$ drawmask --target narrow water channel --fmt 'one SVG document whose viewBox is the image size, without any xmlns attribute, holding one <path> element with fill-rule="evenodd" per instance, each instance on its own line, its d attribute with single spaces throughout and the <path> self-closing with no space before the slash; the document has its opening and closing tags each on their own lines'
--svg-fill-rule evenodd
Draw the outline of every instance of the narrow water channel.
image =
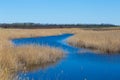
<svg viewBox="0 0 120 80">
<path fill-rule="evenodd" d="M 67 44 L 66 39 L 74 35 L 72 34 L 63 34 L 61 35 L 53 36 L 39 37 L 29 38 L 13 39 L 12 41 L 15 46 L 27 45 L 30 44 L 35 45 L 33 44 L 42 45 L 47 45 L 53 47 L 57 47 L 63 49 L 66 53 L 64 58 L 56 63 L 56 64 L 51 65 L 44 68 L 39 68 L 36 70 L 32 70 L 27 72 L 25 75 L 21 73 L 19 76 L 24 79 L 24 77 L 29 77 L 29 80 L 120 80 L 120 55 L 118 54 L 109 55 L 107 54 L 98 54 L 94 53 L 94 52 L 79 48 L 76 48 Z"/>
</svg>

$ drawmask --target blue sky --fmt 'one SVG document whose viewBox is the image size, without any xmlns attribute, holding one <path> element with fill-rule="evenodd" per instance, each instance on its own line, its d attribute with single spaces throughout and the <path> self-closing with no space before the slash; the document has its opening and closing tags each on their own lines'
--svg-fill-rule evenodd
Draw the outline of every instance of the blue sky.
<svg viewBox="0 0 120 80">
<path fill-rule="evenodd" d="M 0 23 L 7 23 L 22 22 L 26 22 L 43 23 L 49 23 L 66 24 L 83 23 L 91 24 L 96 23 L 94 24 L 104 23 L 119 24 L 120 26 L 120 0 L 0 0 Z"/>
</svg>

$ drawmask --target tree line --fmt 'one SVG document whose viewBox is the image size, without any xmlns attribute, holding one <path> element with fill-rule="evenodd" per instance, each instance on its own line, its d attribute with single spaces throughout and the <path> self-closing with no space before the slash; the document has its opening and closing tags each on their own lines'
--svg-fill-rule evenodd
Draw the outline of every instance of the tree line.
<svg viewBox="0 0 120 80">
<path fill-rule="evenodd" d="M 109 24 L 47 24 L 33 23 L 13 23 L 9 24 L 5 23 L 1 23 L 3 24 L 0 24 L 0 28 L 14 28 L 27 29 L 33 29 L 46 28 L 95 28 L 108 27 L 119 27 L 117 25 Z"/>
</svg>

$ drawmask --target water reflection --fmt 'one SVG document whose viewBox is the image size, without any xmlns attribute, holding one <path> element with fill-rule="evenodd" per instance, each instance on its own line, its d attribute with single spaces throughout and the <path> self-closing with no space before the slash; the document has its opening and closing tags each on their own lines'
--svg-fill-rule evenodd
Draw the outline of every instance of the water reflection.
<svg viewBox="0 0 120 80">
<path fill-rule="evenodd" d="M 24 67 L 22 71 L 24 74 L 24 72 L 27 73 L 25 72 L 37 71 L 41 69 L 43 70 L 51 66 L 53 66 L 58 65 L 56 64 L 60 61 L 58 61 L 53 63 L 48 63 L 40 65 L 32 65 Z"/>
</svg>

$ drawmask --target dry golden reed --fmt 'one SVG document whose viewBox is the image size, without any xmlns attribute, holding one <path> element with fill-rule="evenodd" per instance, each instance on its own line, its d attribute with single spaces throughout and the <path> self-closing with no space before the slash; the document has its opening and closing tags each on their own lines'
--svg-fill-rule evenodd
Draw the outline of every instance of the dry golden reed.
<svg viewBox="0 0 120 80">
<path fill-rule="evenodd" d="M 10 41 L 10 40 L 15 38 L 32 37 L 43 36 L 56 35 L 66 33 L 71 33 L 76 34 L 68 40 L 68 43 L 75 46 L 80 47 L 88 48 L 91 49 L 96 50 L 107 53 L 116 53 L 120 52 L 120 30 L 118 30 L 119 28 L 102 29 L 100 30 L 96 29 L 92 30 L 86 30 L 78 28 L 69 28 L 57 29 L 1 29 L 0 27 L 0 80 L 12 80 L 12 75 L 10 74 L 16 72 L 19 70 L 23 69 L 23 66 L 35 65 L 38 64 L 40 65 L 51 62 L 55 62 L 56 60 L 61 58 L 63 56 L 63 52 L 60 50 L 55 48 L 51 48 L 47 46 L 28 46 L 14 47 Z"/>
<path fill-rule="evenodd" d="M 101 31 L 86 30 L 82 30 L 76 34 L 68 40 L 68 43 L 75 46 L 80 47 L 91 49 L 106 53 L 120 53 L 120 30 L 115 30 Z"/>
<path fill-rule="evenodd" d="M 14 47 L 10 40 L 16 38 L 28 37 L 43 36 L 51 35 L 60 34 L 60 32 L 57 32 L 54 28 L 54 30 L 51 31 L 50 29 L 51 32 L 53 31 L 53 33 L 46 33 L 47 32 L 50 30 L 43 29 L 39 30 L 41 29 L 35 30 L 37 29 L 33 30 L 11 29 L 0 29 L 0 80 L 10 80 L 14 79 L 12 78 L 15 72 L 16 72 L 23 69 L 25 67 L 36 65 L 41 65 L 49 63 L 55 62 L 59 59 L 63 57 L 63 51 L 57 48 L 53 48 L 46 46 L 36 46 L 38 45 L 34 46 L 30 45 L 17 47 Z"/>
<path fill-rule="evenodd" d="M 6 74 L 10 73 L 11 74 L 23 69 L 24 67 L 37 65 L 41 65 L 49 63 L 55 62 L 59 59 L 63 57 L 63 51 L 57 48 L 53 48 L 46 46 L 33 46 L 29 45 L 29 46 L 12 47 L 9 47 L 1 50 L 0 53 L 0 69 L 2 73 L 0 75 L 0 80 L 3 76 L 4 78 L 4 74 L 7 78 Z M 7 72 L 4 72 L 5 71 Z"/>
</svg>

